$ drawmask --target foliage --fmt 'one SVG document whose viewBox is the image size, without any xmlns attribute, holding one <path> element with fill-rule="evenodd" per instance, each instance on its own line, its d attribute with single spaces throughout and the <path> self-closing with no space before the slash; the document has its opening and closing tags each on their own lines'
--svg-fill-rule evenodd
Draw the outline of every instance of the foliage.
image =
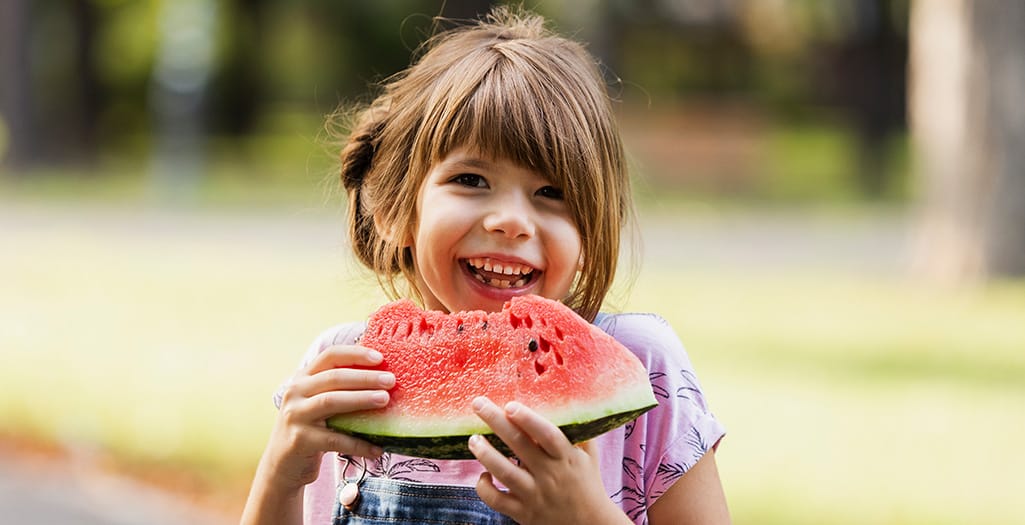
<svg viewBox="0 0 1025 525">
<path fill-rule="evenodd" d="M 290 133 L 290 128 L 279 128 L 281 114 L 325 115 L 339 106 L 364 100 L 374 83 L 404 68 L 421 42 L 437 28 L 433 16 L 465 17 L 490 3 L 477 1 L 297 2 L 191 0 L 178 2 L 105 0 L 76 4 L 36 2 L 23 10 L 26 36 L 15 40 L 26 60 L 0 63 L 0 91 L 9 92 L 0 111 L 0 129 L 18 140 L 5 140 L 0 131 L 0 150 L 14 167 L 92 165 L 112 156 L 161 156 L 161 140 L 194 133 L 198 141 L 238 140 L 243 143 L 255 135 Z M 633 104 L 721 103 L 739 100 L 750 104 L 758 115 L 809 117 L 824 128 L 840 127 L 853 149 L 831 159 L 833 171 L 783 179 L 779 194 L 804 194 L 851 183 L 860 173 L 839 164 L 858 161 L 860 144 L 901 132 L 904 110 L 899 103 L 903 70 L 903 57 L 907 6 L 904 0 L 882 0 L 865 9 L 846 2 L 838 9 L 823 8 L 815 2 L 730 3 L 691 10 L 668 2 L 623 2 L 595 0 L 585 3 L 552 0 L 528 7 L 546 14 L 560 31 L 584 40 L 603 63 L 614 98 Z M 850 85 L 881 88 L 887 96 L 864 95 Z M 749 188 L 724 185 L 718 191 L 742 191 Z M 851 133 L 868 125 L 867 135 Z"/>
</svg>

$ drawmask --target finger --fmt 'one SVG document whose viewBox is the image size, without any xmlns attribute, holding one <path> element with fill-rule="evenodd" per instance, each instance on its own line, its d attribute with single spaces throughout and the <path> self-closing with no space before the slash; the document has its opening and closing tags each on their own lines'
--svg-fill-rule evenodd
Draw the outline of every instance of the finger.
<svg viewBox="0 0 1025 525">
<path fill-rule="evenodd" d="M 472 405 L 475 414 L 490 427 L 499 438 L 511 449 L 514 454 L 529 464 L 532 459 L 543 453 L 527 434 L 506 417 L 505 412 L 486 397 L 480 396 L 473 400 Z"/>
<path fill-rule="evenodd" d="M 505 405 L 505 412 L 507 419 L 518 428 L 544 451 L 550 456 L 557 459 L 564 457 L 567 452 L 571 450 L 572 445 L 561 430 L 549 421 L 533 410 L 519 402 L 511 401 Z"/>
<path fill-rule="evenodd" d="M 306 368 L 306 373 L 312 375 L 325 370 L 342 367 L 363 366 L 371 367 L 381 364 L 383 357 L 378 351 L 357 345 L 339 345 L 328 347 L 317 355 Z"/>
<path fill-rule="evenodd" d="M 522 503 L 514 496 L 508 493 L 502 491 L 495 486 L 492 475 L 488 472 L 485 472 L 480 475 L 476 485 L 476 491 L 481 500 L 490 507 L 500 513 L 510 516 L 514 516 L 519 515 L 522 508 Z"/>
<path fill-rule="evenodd" d="M 309 422 L 322 421 L 335 415 L 365 410 L 381 408 L 387 405 L 390 399 L 389 392 L 381 390 L 366 390 L 364 391 L 330 391 L 321 393 L 307 399 L 301 406 L 301 418 Z"/>
<path fill-rule="evenodd" d="M 393 373 L 369 370 L 348 368 L 333 368 L 303 378 L 295 383 L 295 393 L 305 397 L 309 397 L 324 392 L 336 390 L 364 390 L 391 389 L 395 384 L 395 378 Z"/>
<path fill-rule="evenodd" d="M 525 493 L 533 488 L 534 481 L 531 475 L 525 470 L 516 465 L 501 453 L 486 439 L 480 435 L 475 435 L 470 437 L 468 444 L 470 450 L 485 469 L 495 478 L 515 493 Z"/>
</svg>

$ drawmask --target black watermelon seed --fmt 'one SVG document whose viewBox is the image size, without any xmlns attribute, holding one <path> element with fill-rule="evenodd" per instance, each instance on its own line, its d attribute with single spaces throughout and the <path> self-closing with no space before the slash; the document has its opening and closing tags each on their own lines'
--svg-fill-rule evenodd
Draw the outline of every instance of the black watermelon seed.
<svg viewBox="0 0 1025 525">
<path fill-rule="evenodd" d="M 537 351 L 538 347 L 538 342 L 533 338 L 529 340 L 528 347 L 529 351 L 533 352 Z"/>
<path fill-rule="evenodd" d="M 485 330 L 487 329 L 488 325 L 487 321 L 484 321 L 482 325 L 482 329 Z"/>
</svg>

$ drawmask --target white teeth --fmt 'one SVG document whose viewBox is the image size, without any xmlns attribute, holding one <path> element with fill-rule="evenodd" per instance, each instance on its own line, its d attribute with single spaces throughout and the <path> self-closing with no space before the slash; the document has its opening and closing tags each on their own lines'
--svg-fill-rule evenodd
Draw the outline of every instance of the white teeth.
<svg viewBox="0 0 1025 525">
<path fill-rule="evenodd" d="M 473 274 L 476 279 L 482 283 L 487 284 L 493 287 L 506 289 L 512 287 L 521 287 L 525 285 L 527 280 L 526 278 L 522 278 L 514 282 L 508 280 L 490 279 L 485 278 L 479 274 Z"/>
<path fill-rule="evenodd" d="M 527 283 L 534 271 L 533 267 L 511 263 L 501 263 L 493 262 L 488 258 L 471 258 L 466 260 L 469 265 L 476 269 L 511 277 L 516 276 L 516 280 L 509 279 L 487 278 L 480 274 L 475 272 L 471 272 L 480 282 L 498 288 L 522 287 Z"/>
</svg>

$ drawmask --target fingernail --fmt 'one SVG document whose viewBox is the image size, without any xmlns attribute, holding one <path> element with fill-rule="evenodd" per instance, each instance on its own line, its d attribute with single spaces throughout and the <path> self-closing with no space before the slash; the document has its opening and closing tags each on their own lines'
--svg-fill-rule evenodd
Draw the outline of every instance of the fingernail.
<svg viewBox="0 0 1025 525">
<path fill-rule="evenodd" d="M 480 445 L 482 436 L 478 434 L 475 434 L 470 436 L 468 445 L 471 449 L 476 448 Z"/>
<path fill-rule="evenodd" d="M 375 350 L 370 350 L 367 354 L 368 360 L 374 363 L 377 363 L 383 360 L 383 355 L 379 352 Z"/>
<path fill-rule="evenodd" d="M 509 401 L 505 406 L 505 410 L 507 414 L 511 415 L 516 413 L 523 405 L 515 401 Z"/>
<path fill-rule="evenodd" d="M 390 395 L 386 392 L 375 392 L 371 394 L 371 402 L 377 405 L 382 405 L 387 404 Z"/>
<path fill-rule="evenodd" d="M 395 378 L 394 374 L 388 373 L 383 373 L 378 376 L 378 382 L 380 386 L 385 388 L 389 388 L 395 385 Z"/>
<path fill-rule="evenodd" d="M 475 397 L 472 402 L 472 408 L 478 411 L 483 409 L 486 403 L 486 402 L 484 397 Z"/>
</svg>

